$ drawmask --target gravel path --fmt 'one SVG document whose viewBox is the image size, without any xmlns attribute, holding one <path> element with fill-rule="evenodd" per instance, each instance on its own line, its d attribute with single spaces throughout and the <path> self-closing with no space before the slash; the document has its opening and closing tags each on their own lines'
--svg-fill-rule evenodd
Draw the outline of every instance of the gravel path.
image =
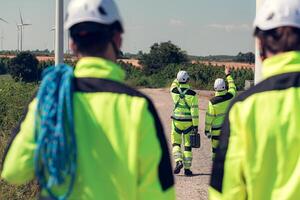
<svg viewBox="0 0 300 200">
<path fill-rule="evenodd" d="M 207 194 L 211 171 L 211 146 L 209 140 L 204 137 L 205 110 L 207 109 L 208 100 L 212 93 L 207 91 L 197 91 L 199 95 L 200 119 L 200 124 L 199 124 L 201 136 L 201 149 L 193 149 L 193 161 L 192 170 L 195 176 L 191 177 L 186 177 L 182 174 L 175 176 L 176 184 L 176 192 L 177 200 L 204 200 L 208 199 L 208 194 Z M 172 111 L 173 105 L 169 91 L 166 89 L 141 89 L 142 93 L 143 92 L 152 99 L 159 113 L 161 120 L 162 120 L 169 143 L 170 150 L 171 150 L 170 133 L 171 125 L 171 121 L 170 116 Z"/>
</svg>

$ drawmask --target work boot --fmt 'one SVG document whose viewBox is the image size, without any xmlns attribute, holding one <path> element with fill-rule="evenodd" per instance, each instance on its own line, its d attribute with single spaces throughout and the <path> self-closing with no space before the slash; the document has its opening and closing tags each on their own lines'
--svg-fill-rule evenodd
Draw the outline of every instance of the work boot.
<svg viewBox="0 0 300 200">
<path fill-rule="evenodd" d="M 184 172 L 185 176 L 193 176 L 193 172 L 189 169 L 184 169 Z"/>
<path fill-rule="evenodd" d="M 174 170 L 174 174 L 179 174 L 182 168 L 183 168 L 183 164 L 182 161 L 178 161 L 177 163 L 176 161 L 176 165 Z"/>
</svg>

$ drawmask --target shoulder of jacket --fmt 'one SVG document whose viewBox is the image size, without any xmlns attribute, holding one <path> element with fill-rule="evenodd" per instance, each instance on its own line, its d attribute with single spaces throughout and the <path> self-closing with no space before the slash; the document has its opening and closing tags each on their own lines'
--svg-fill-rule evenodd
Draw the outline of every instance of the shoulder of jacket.
<svg viewBox="0 0 300 200">
<path fill-rule="evenodd" d="M 224 102 L 230 100 L 234 97 L 231 93 L 228 92 L 224 95 L 220 96 L 216 96 L 214 97 L 210 100 L 211 104 L 215 105 L 216 104 Z"/>
<path fill-rule="evenodd" d="M 187 92 L 185 93 L 186 95 L 195 96 L 197 93 L 194 91 L 190 89 L 187 89 Z M 178 91 L 178 87 L 174 88 L 171 90 L 171 92 L 176 94 L 180 94 L 179 89 Z M 182 90 L 186 88 L 181 88 Z"/>
</svg>

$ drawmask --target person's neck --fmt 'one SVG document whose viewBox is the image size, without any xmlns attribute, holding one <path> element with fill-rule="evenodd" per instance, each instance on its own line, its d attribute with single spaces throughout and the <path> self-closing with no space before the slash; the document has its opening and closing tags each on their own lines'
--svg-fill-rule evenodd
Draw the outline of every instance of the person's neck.
<svg viewBox="0 0 300 200">
<path fill-rule="evenodd" d="M 102 54 L 87 54 L 89 55 L 85 54 L 80 54 L 82 55 L 78 55 L 78 58 L 91 57 L 104 58 L 102 59 L 108 60 L 114 62 L 117 60 L 115 59 L 110 56 L 106 56 Z"/>
<path fill-rule="evenodd" d="M 117 60 L 115 55 L 114 54 L 113 52 L 108 49 L 108 50 L 104 52 L 100 52 L 94 53 L 84 54 L 82 53 L 78 55 L 79 58 L 88 57 L 99 57 L 104 59 L 109 60 L 113 62 L 115 62 Z"/>
</svg>

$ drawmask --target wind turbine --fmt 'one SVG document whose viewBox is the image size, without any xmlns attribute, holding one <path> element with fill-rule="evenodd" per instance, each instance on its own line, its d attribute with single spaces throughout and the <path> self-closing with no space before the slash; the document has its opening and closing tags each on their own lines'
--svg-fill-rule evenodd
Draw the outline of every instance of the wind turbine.
<svg viewBox="0 0 300 200">
<path fill-rule="evenodd" d="M 16 22 L 17 39 L 17 51 L 21 50 L 20 49 L 20 27 Z"/>
<path fill-rule="evenodd" d="M 0 38 L 1 42 L 1 50 L 3 50 L 3 45 L 4 35 L 2 27 L 1 30 L 1 34 Z M 4 22 L 8 24 L 8 23 L 5 19 L 1 18 L 0 17 L 0 21 Z"/>
<path fill-rule="evenodd" d="M 8 22 L 2 18 L 0 18 L 0 21 L 4 22 L 8 24 Z"/>
<path fill-rule="evenodd" d="M 19 10 L 20 20 L 21 23 L 16 25 L 19 27 L 20 33 L 20 51 L 22 51 L 23 43 L 23 29 L 25 26 L 29 26 L 33 24 L 24 23 L 23 20 L 20 8 Z"/>
</svg>

